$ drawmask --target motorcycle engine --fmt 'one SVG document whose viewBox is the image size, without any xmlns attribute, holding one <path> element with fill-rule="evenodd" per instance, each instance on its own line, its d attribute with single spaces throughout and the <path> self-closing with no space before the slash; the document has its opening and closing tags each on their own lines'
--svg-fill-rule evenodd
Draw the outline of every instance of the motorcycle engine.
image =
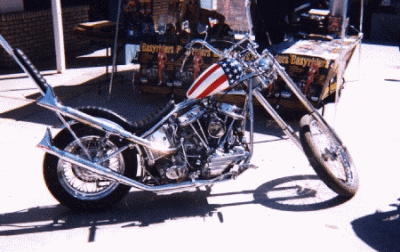
<svg viewBox="0 0 400 252">
<path fill-rule="evenodd" d="M 177 156 L 172 155 L 170 159 L 163 159 L 158 162 L 157 163 L 157 169 L 161 177 L 161 178 L 171 180 L 177 180 L 186 178 L 189 174 L 189 169 L 183 157 L 177 155 Z"/>
<path fill-rule="evenodd" d="M 155 141 L 168 147 L 173 146 L 182 146 L 177 153 L 167 155 L 147 150 L 148 155 L 154 162 L 153 176 L 158 175 L 162 181 L 180 181 L 190 178 L 211 178 L 220 175 L 236 164 L 245 159 L 249 154 L 246 143 L 242 140 L 243 130 L 243 121 L 245 118 L 242 114 L 242 109 L 230 104 L 222 103 L 206 103 L 192 106 L 189 110 L 179 115 L 148 137 L 149 140 Z"/>
</svg>

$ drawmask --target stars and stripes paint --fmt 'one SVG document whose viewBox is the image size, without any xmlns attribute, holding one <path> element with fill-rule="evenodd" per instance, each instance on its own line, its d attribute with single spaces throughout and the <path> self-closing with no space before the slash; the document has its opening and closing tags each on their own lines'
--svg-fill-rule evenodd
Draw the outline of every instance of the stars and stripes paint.
<svg viewBox="0 0 400 252">
<path fill-rule="evenodd" d="M 200 99 L 217 93 L 225 90 L 235 83 L 242 75 L 243 73 L 242 67 L 238 61 L 232 58 L 228 58 L 212 65 L 201 74 L 195 81 L 189 89 L 186 96 L 190 99 Z"/>
</svg>

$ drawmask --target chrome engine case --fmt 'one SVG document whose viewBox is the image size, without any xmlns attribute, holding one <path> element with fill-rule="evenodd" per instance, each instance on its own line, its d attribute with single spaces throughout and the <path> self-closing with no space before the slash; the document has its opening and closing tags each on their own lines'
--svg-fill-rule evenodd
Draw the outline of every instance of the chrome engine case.
<svg viewBox="0 0 400 252">
<path fill-rule="evenodd" d="M 203 170 L 203 176 L 206 177 L 214 177 L 219 175 L 234 164 L 236 164 L 245 159 L 249 154 L 245 149 L 243 146 L 234 146 L 229 152 L 229 153 L 222 152 L 217 150 L 210 156 L 208 161 Z"/>
<path fill-rule="evenodd" d="M 196 178 L 200 176 L 203 178 L 212 178 L 220 175 L 245 159 L 249 156 L 246 146 L 237 135 L 239 124 L 240 126 L 245 118 L 242 114 L 242 109 L 233 105 L 222 103 L 217 103 L 207 104 L 195 104 L 186 111 L 179 115 L 171 119 L 153 133 L 146 138 L 155 144 L 170 148 L 173 147 L 179 147 L 177 153 L 167 154 L 148 149 L 146 151 L 148 158 L 148 165 L 155 168 L 149 168 L 149 170 L 157 171 L 151 174 L 160 177 L 161 181 L 180 181 L 190 178 Z"/>
</svg>

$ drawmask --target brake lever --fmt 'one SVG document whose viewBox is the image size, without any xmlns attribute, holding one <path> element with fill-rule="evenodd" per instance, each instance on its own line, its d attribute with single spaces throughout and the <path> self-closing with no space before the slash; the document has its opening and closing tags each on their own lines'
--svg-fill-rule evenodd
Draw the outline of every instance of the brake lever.
<svg viewBox="0 0 400 252">
<path fill-rule="evenodd" d="M 175 62 L 181 57 L 185 54 L 188 49 L 185 47 L 183 49 L 179 51 L 177 55 L 173 58 L 170 60 L 173 62 Z"/>
<path fill-rule="evenodd" d="M 183 69 L 186 62 L 188 58 L 191 53 L 187 53 L 189 54 L 186 54 L 183 60 L 182 65 L 180 71 L 181 72 L 183 72 Z M 188 51 L 191 52 L 191 49 Z"/>
</svg>

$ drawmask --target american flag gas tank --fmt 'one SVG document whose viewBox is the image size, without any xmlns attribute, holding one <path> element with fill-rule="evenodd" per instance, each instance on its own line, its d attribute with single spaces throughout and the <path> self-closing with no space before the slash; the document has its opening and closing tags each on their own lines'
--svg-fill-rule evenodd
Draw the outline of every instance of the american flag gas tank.
<svg viewBox="0 0 400 252">
<path fill-rule="evenodd" d="M 243 73 L 243 69 L 238 61 L 232 58 L 228 58 L 213 64 L 207 69 L 197 78 L 189 89 L 186 96 L 190 99 L 200 99 L 217 93 L 225 90 L 234 84 L 241 77 Z"/>
</svg>

